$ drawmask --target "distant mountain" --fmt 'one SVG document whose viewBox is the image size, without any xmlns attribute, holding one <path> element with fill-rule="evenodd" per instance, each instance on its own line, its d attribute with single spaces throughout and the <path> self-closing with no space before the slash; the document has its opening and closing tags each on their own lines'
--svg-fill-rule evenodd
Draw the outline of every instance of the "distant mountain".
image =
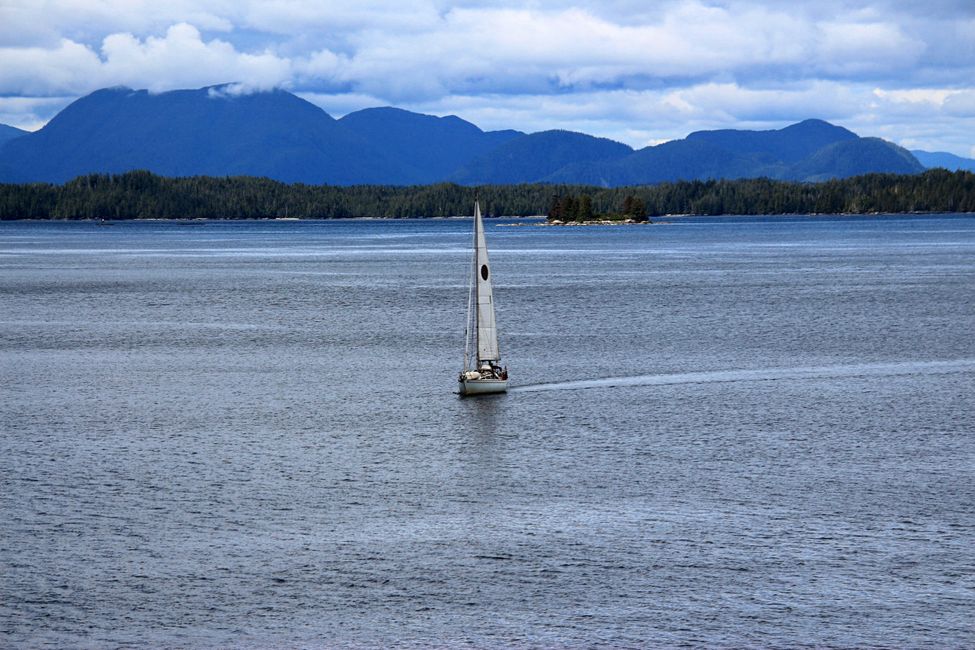
<svg viewBox="0 0 975 650">
<path fill-rule="evenodd" d="M 562 183 L 579 183 L 610 187 L 628 185 L 651 184 L 678 179 L 719 178 L 726 177 L 729 167 L 728 152 L 705 142 L 677 140 L 646 148 L 599 164 L 573 163 L 553 172 L 544 178 L 545 182 Z"/>
<path fill-rule="evenodd" d="M 854 140 L 846 140 L 827 145 L 810 156 L 792 166 L 784 179 L 797 180 L 816 182 L 836 178 L 844 178 L 874 172 L 905 174 L 921 173 L 925 169 L 908 150 L 878 138 L 858 138 Z"/>
<path fill-rule="evenodd" d="M 857 140 L 858 136 L 850 131 L 821 120 L 809 119 L 778 130 L 757 131 L 735 130 L 722 130 L 694 132 L 687 136 L 686 141 L 701 143 L 745 157 L 751 157 L 760 162 L 794 164 L 812 155 L 824 147 L 840 142 Z"/>
<path fill-rule="evenodd" d="M 687 138 L 637 150 L 615 141 L 561 130 L 525 134 L 511 130 L 486 132 L 457 116 L 433 117 L 390 107 L 360 110 L 337 120 L 316 106 L 282 90 L 237 95 L 227 86 L 157 93 L 120 87 L 97 91 L 72 103 L 40 130 L 29 134 L 10 127 L 0 129 L 0 182 L 65 181 L 90 172 L 117 173 L 141 168 L 164 176 L 262 176 L 286 182 L 341 185 L 360 184 L 408 185 L 451 181 L 466 185 L 538 182 L 583 183 L 609 187 L 681 180 L 763 177 L 786 180 L 815 181 L 874 172 L 917 173 L 924 168 L 910 152 L 877 138 L 862 138 L 844 128 L 819 120 L 808 120 L 774 131 L 721 130 L 692 132 Z"/>
<path fill-rule="evenodd" d="M 418 183 L 433 183 L 441 181 L 473 159 L 524 133 L 512 130 L 485 132 L 473 124 L 455 116 L 439 117 L 415 113 L 392 107 L 366 109 L 351 113 L 340 119 L 339 123 L 378 149 L 407 166 Z"/>
<path fill-rule="evenodd" d="M 944 152 L 931 152 L 920 150 L 912 150 L 911 152 L 925 168 L 943 168 L 953 171 L 962 170 L 975 171 L 975 159 L 967 158 Z"/>
<path fill-rule="evenodd" d="M 9 140 L 29 133 L 29 132 L 4 124 L 0 124 L 0 145 Z"/>
<path fill-rule="evenodd" d="M 585 165 L 618 159 L 632 153 L 632 149 L 626 145 L 607 139 L 569 131 L 551 130 L 513 138 L 474 160 L 451 175 L 450 180 L 466 185 L 487 184 L 506 184 L 543 181 L 552 174 L 572 164 Z"/>
<path fill-rule="evenodd" d="M 627 157 L 597 165 L 569 165 L 544 179 L 550 182 L 596 184 L 609 187 L 624 185 L 650 184 L 668 181 L 766 177 L 775 179 L 813 182 L 833 178 L 842 178 L 873 172 L 918 173 L 924 169 L 907 151 L 888 142 L 874 138 L 861 138 L 849 131 L 820 120 L 807 120 L 780 130 L 766 131 L 747 131 L 727 130 L 694 132 L 686 138 L 639 150 Z"/>
<path fill-rule="evenodd" d="M 236 96 L 216 87 L 154 94 L 121 87 L 97 91 L 72 103 L 39 131 L 8 141 L 0 151 L 0 162 L 12 171 L 14 181 L 47 181 L 62 182 L 89 172 L 119 172 L 143 168 L 167 176 L 209 175 L 214 176 L 244 175 L 265 176 L 288 182 L 323 183 L 374 183 L 414 181 L 408 170 L 339 125 L 330 115 L 308 102 L 282 90 Z"/>
</svg>

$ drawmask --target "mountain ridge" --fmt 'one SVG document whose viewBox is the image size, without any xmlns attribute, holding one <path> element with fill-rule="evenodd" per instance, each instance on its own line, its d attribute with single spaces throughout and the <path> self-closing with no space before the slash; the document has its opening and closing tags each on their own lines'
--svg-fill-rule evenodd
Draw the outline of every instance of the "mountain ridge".
<svg viewBox="0 0 975 650">
<path fill-rule="evenodd" d="M 516 130 L 487 131 L 457 116 L 435 117 L 392 107 L 367 108 L 336 119 L 317 106 L 283 89 L 239 95 L 228 85 L 156 93 L 122 87 L 98 90 L 73 102 L 37 132 L 16 134 L 0 143 L 0 182 L 63 182 L 87 173 L 117 173 L 141 168 L 165 176 L 255 176 L 293 183 L 346 185 L 367 184 L 405 185 L 453 182 L 465 185 L 531 183 L 584 183 L 608 187 L 676 181 L 765 177 L 782 180 L 815 181 L 873 172 L 918 173 L 925 168 L 908 150 L 878 138 L 866 138 L 823 120 L 808 119 L 778 130 L 752 131 L 730 129 L 692 132 L 685 138 L 635 150 L 616 141 L 562 129 L 525 134 Z"/>
<path fill-rule="evenodd" d="M 0 124 L 0 145 L 7 141 L 14 138 L 26 135 L 31 132 L 4 124 Z"/>
<path fill-rule="evenodd" d="M 975 171 L 975 159 L 960 156 L 946 152 L 931 152 L 923 150 L 911 150 L 911 152 L 927 169 L 938 168 L 943 168 L 952 171 L 964 170 L 969 171 Z"/>
<path fill-rule="evenodd" d="M 525 135 L 512 139 L 487 153 L 476 158 L 447 179 L 463 185 L 490 184 L 509 184 L 523 182 L 519 179 L 541 176 L 545 177 L 570 164 L 590 164 L 613 159 L 632 153 L 630 146 L 605 138 L 601 138 L 582 133 L 560 130 L 549 130 Z"/>
<path fill-rule="evenodd" d="M 291 182 L 318 183 L 327 175 L 338 183 L 381 182 L 387 177 L 411 181 L 407 172 L 337 124 L 336 120 L 314 105 L 283 90 L 241 95 L 222 94 L 223 86 L 152 94 L 147 91 L 118 87 L 99 90 L 70 104 L 39 131 L 6 142 L 0 150 L 0 161 L 15 172 L 17 182 L 42 181 L 63 182 L 82 174 L 96 172 L 114 173 L 143 168 L 165 176 L 210 175 L 214 176 L 255 175 Z"/>
<path fill-rule="evenodd" d="M 368 141 L 381 141 L 387 153 L 404 160 L 410 160 L 409 165 L 419 183 L 431 183 L 441 181 L 473 156 L 481 155 L 507 141 L 525 134 L 514 130 L 485 132 L 475 125 L 454 115 L 439 117 L 415 113 L 394 107 L 379 107 L 364 109 L 348 114 L 337 121 Z"/>
</svg>

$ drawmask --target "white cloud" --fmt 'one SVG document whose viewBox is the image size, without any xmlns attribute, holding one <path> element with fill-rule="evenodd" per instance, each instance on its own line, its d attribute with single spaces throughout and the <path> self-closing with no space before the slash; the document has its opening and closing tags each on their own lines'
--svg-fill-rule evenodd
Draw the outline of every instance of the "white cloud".
<svg viewBox="0 0 975 650">
<path fill-rule="evenodd" d="M 875 89 L 874 94 L 878 101 L 873 106 L 875 112 L 889 116 L 920 121 L 941 118 L 950 118 L 975 119 L 975 87 L 965 89 L 925 88 L 891 90 Z"/>
<path fill-rule="evenodd" d="M 923 43 L 904 34 L 898 26 L 885 23 L 868 23 L 846 22 L 842 23 L 826 23 L 819 26 L 820 36 L 816 54 L 821 62 L 817 67 L 833 76 L 860 77 L 868 74 L 893 75 L 914 67 L 925 48 Z"/>
<path fill-rule="evenodd" d="M 32 47 L 24 48 L 0 48 L 0 94 L 32 96 L 43 96 L 53 94 L 88 92 L 92 87 L 92 80 L 96 84 L 101 80 L 99 72 L 100 62 L 96 54 L 84 45 L 63 38 L 56 46 L 49 48 Z"/>
<path fill-rule="evenodd" d="M 122 32 L 143 33 L 160 31 L 175 23 L 186 22 L 208 31 L 231 31 L 237 21 L 234 2 L 226 0 L 169 0 L 162 2 L 155 0 L 4 0 L 0 7 L 0 42 L 25 42 L 25 38 L 42 38 L 49 34 L 95 43 L 111 33 Z M 10 35 L 27 34 L 14 41 L 8 40 Z"/>
<path fill-rule="evenodd" d="M 972 136 L 959 148 L 973 113 L 971 94 L 975 72 L 975 4 L 969 0 L 929 0 L 922 5 L 904 0 L 796 0 L 787 4 L 756 0 L 694 0 L 573 2 L 569 0 L 456 0 L 361 0 L 169 0 L 0 0 L 0 95 L 31 97 L 80 95 L 100 87 L 122 84 L 156 91 L 237 81 L 237 91 L 282 86 L 295 89 L 337 114 L 363 100 L 430 110 L 468 105 L 491 126 L 521 128 L 582 128 L 635 143 L 681 136 L 694 129 L 715 126 L 771 125 L 812 116 L 888 130 L 891 135 L 907 138 L 913 116 L 951 132 L 942 141 L 966 153 Z"/>
<path fill-rule="evenodd" d="M 127 85 L 159 91 L 185 87 L 195 87 L 235 81 L 254 89 L 267 89 L 288 83 L 291 77 L 291 62 L 270 52 L 248 53 L 238 52 L 230 43 L 217 39 L 205 40 L 194 26 L 182 23 L 170 27 L 162 37 L 148 37 L 142 40 L 129 33 L 112 34 L 104 39 L 99 54 L 93 48 L 65 39 L 53 48 L 0 48 L 0 58 L 4 62 L 0 70 L 0 93 L 39 96 L 68 93 L 83 94 L 104 86 Z"/>
<path fill-rule="evenodd" d="M 320 0 L 312 2 L 300 0 L 264 0 L 240 3 L 241 26 L 288 36 L 298 33 L 309 33 L 328 34 L 369 31 L 380 33 L 402 33 L 406 31 L 428 31 L 436 27 L 441 12 L 433 3 L 424 1 L 412 2 L 392 2 L 380 0 L 362 0 L 352 3 L 342 0 Z"/>
<path fill-rule="evenodd" d="M 363 35 L 350 59 L 345 75 L 364 89 L 375 93 L 382 84 L 392 83 L 392 98 L 415 99 L 434 93 L 475 90 L 498 93 L 507 86 L 539 92 L 554 88 L 585 88 L 608 85 L 641 86 L 656 80 L 720 74 L 739 66 L 749 68 L 755 64 L 792 63 L 805 57 L 806 51 L 771 27 L 774 21 L 767 21 L 764 30 L 744 29 L 726 11 L 693 3 L 682 5 L 660 24 L 631 26 L 612 23 L 579 9 L 545 12 L 523 9 L 456 9 L 445 14 L 438 30 L 422 33 L 389 34 L 382 40 Z M 798 27 L 792 18 L 776 16 L 778 23 L 795 32 Z"/>
<path fill-rule="evenodd" d="M 296 62 L 295 69 L 300 78 L 307 79 L 313 84 L 315 80 L 324 81 L 335 80 L 348 65 L 346 58 L 328 50 L 320 50 L 312 53 L 307 57 Z"/>
<path fill-rule="evenodd" d="M 957 92 L 947 89 L 918 88 L 886 90 L 879 88 L 874 90 L 874 94 L 881 100 L 899 104 L 918 105 L 939 106 L 943 105 L 948 96 Z"/>
<path fill-rule="evenodd" d="M 195 87 L 231 81 L 240 83 L 249 88 L 269 89 L 287 82 L 290 77 L 290 62 L 269 52 L 253 54 L 238 52 L 230 43 L 216 39 L 205 42 L 195 27 L 182 23 L 170 27 L 163 38 L 150 37 L 142 41 L 129 34 L 114 34 L 105 39 L 102 48 L 104 59 L 103 74 L 118 83 L 147 87 L 151 90 L 167 90 L 176 87 Z"/>
<path fill-rule="evenodd" d="M 845 117 L 856 111 L 863 99 L 863 91 L 859 92 L 848 85 L 823 80 L 774 89 L 757 89 L 745 87 L 732 83 L 707 83 L 695 87 L 673 91 L 670 95 L 678 99 L 682 105 L 694 107 L 696 112 L 709 116 L 712 120 L 732 123 L 779 122 L 793 122 L 812 117 L 823 119 L 836 119 Z"/>
<path fill-rule="evenodd" d="M 943 105 L 945 112 L 949 115 L 956 117 L 969 118 L 975 118 L 975 88 L 952 93 L 945 98 Z"/>
</svg>

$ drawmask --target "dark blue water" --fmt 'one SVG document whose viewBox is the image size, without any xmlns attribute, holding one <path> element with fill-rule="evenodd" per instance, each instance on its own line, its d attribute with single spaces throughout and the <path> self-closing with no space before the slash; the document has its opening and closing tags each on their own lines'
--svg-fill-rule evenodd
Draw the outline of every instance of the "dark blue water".
<svg viewBox="0 0 975 650">
<path fill-rule="evenodd" d="M 660 226 L 556 228 L 489 225 L 502 351 L 514 385 L 507 396 L 461 399 L 453 393 L 463 350 L 470 221 L 179 223 L 0 223 L 0 647 L 553 647 L 740 646 L 972 647 L 975 633 L 975 215 L 922 217 L 677 219 Z"/>
</svg>

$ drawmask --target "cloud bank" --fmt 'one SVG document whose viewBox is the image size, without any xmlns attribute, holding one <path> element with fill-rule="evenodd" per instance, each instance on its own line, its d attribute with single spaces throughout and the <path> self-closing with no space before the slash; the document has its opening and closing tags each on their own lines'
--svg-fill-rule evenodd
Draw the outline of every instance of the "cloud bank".
<svg viewBox="0 0 975 650">
<path fill-rule="evenodd" d="M 526 4 L 492 0 L 393 2 L 203 0 L 160 3 L 138 0 L 5 0 L 0 13 L 0 118 L 17 126 L 36 126 L 65 102 L 103 86 L 124 85 L 158 91 L 234 82 L 240 91 L 286 87 L 337 115 L 368 106 L 392 104 L 434 114 L 456 113 L 486 128 L 573 128 L 643 146 L 703 128 L 775 128 L 810 116 L 830 119 L 865 135 L 879 135 L 910 146 L 972 155 L 975 112 L 975 3 L 950 0 L 918 3 L 884 0 L 857 3 L 672 0 L 653 4 L 623 0 L 595 3 L 539 1 Z"/>
</svg>

